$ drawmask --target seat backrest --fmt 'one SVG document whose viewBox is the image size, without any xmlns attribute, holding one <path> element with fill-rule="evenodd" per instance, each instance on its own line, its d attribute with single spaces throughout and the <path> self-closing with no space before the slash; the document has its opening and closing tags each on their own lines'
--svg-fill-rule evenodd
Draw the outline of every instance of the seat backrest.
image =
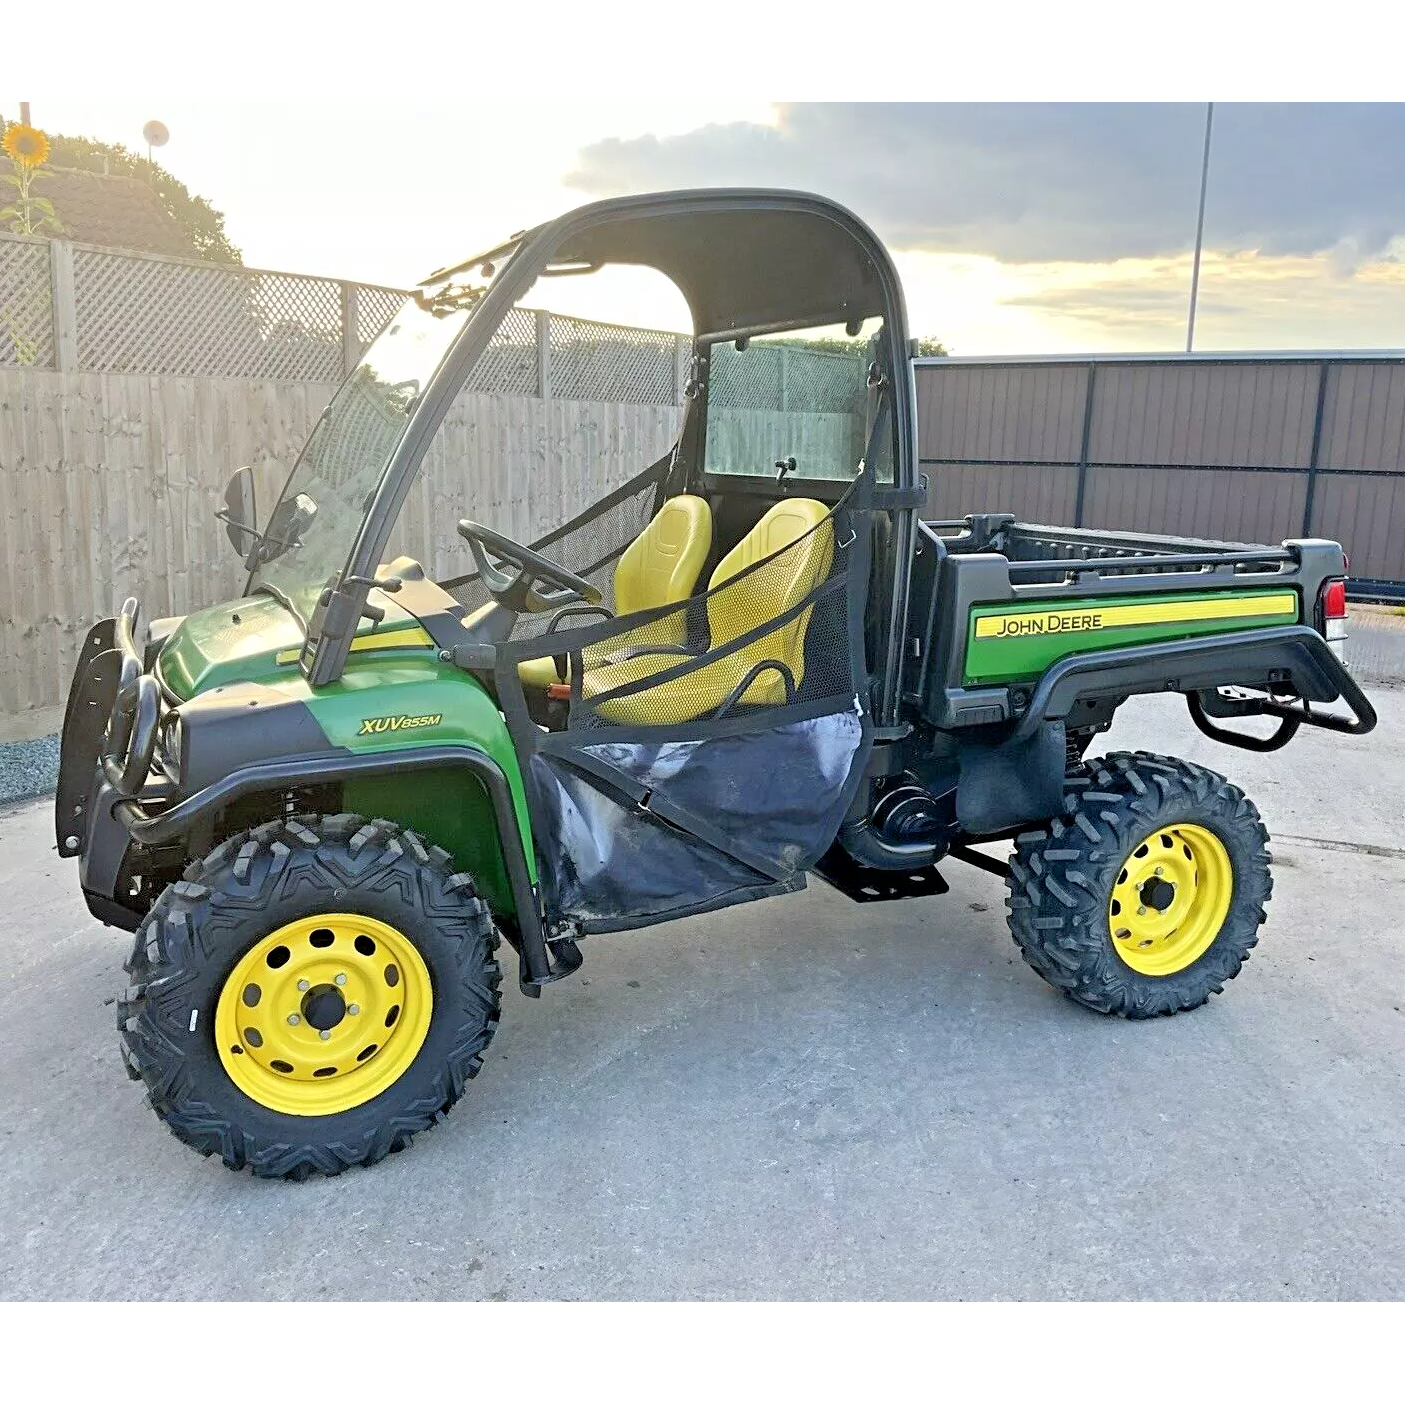
<svg viewBox="0 0 1405 1405">
<path fill-rule="evenodd" d="M 709 645 L 714 649 L 763 624 L 797 605 L 827 578 L 833 560 L 834 536 L 826 505 L 816 500 L 799 498 L 776 503 L 716 567 L 708 585 L 712 591 L 759 561 L 787 547 L 794 548 L 730 588 L 708 598 Z M 789 668 L 798 687 L 803 678 L 805 636 L 812 610 L 808 607 L 783 626 L 739 650 L 735 658 L 744 659 L 747 667 L 768 658 L 778 660 Z"/>
<path fill-rule="evenodd" d="M 667 499 L 649 524 L 621 555 L 614 574 L 615 609 L 618 616 L 681 601 L 691 595 L 712 544 L 712 513 L 707 501 L 694 495 L 680 495 Z"/>
</svg>

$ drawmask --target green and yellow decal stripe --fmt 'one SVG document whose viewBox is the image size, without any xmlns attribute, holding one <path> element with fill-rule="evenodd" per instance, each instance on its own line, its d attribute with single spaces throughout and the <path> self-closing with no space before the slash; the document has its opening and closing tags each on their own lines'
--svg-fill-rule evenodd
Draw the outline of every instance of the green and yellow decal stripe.
<svg viewBox="0 0 1405 1405">
<path fill-rule="evenodd" d="M 352 642 L 349 650 L 353 653 L 398 649 L 419 649 L 433 647 L 433 640 L 424 628 L 418 626 L 405 626 L 358 636 Z M 292 649 L 279 652 L 276 656 L 276 664 L 281 665 L 296 663 L 300 655 L 301 649 Z"/>
<path fill-rule="evenodd" d="M 1068 655 L 1294 622 L 1299 618 L 1298 596 L 1293 590 L 1201 593 L 1170 596 L 1094 598 L 1074 605 L 978 606 L 971 610 L 964 674 L 967 684 L 999 682 L 1034 676 Z"/>
</svg>

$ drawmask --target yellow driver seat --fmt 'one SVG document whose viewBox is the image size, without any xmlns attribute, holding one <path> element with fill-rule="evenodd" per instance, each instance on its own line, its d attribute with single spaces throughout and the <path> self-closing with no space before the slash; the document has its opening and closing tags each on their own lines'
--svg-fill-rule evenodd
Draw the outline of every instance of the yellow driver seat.
<svg viewBox="0 0 1405 1405">
<path fill-rule="evenodd" d="M 685 600 L 693 591 L 712 543 L 712 512 L 706 500 L 695 495 L 680 495 L 670 498 L 618 560 L 614 575 L 615 614 L 620 616 Z M 518 667 L 520 681 L 526 687 L 545 689 L 559 681 L 552 656 L 522 661 Z M 659 625 L 653 626 L 656 642 L 670 642 L 658 638 Z M 589 625 L 589 616 L 572 622 Z M 587 650 L 587 658 L 597 651 Z M 680 623 L 678 639 L 683 637 Z"/>
<path fill-rule="evenodd" d="M 775 504 L 714 570 L 708 586 L 710 592 L 763 559 L 787 547 L 796 546 L 734 587 L 707 598 L 710 649 L 716 649 L 796 606 L 827 578 L 833 561 L 834 537 L 826 506 L 817 500 L 796 498 Z M 601 715 L 624 724 L 663 725 L 688 721 L 718 709 L 753 666 L 768 660 L 785 664 L 798 688 L 804 678 L 806 633 L 813 608 L 807 607 L 781 626 L 724 657 L 672 681 L 603 703 L 598 709 Z M 684 661 L 678 654 L 641 652 L 620 661 L 584 669 L 581 694 L 588 699 L 645 678 Z M 739 701 L 751 705 L 774 705 L 786 702 L 786 679 L 771 668 L 757 675 Z"/>
</svg>

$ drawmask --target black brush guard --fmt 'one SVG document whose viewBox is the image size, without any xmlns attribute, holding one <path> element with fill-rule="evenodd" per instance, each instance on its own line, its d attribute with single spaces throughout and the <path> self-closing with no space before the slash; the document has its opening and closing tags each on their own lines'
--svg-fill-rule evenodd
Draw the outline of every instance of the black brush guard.
<svg viewBox="0 0 1405 1405">
<path fill-rule="evenodd" d="M 84 848 L 93 800 L 103 781 L 123 795 L 137 794 L 147 778 L 155 751 L 160 715 L 160 693 L 155 679 L 146 672 L 134 638 L 139 609 L 135 599 L 128 598 L 116 618 L 101 621 L 88 632 L 76 666 L 65 712 L 55 804 L 56 845 L 61 856 L 76 857 Z"/>
</svg>

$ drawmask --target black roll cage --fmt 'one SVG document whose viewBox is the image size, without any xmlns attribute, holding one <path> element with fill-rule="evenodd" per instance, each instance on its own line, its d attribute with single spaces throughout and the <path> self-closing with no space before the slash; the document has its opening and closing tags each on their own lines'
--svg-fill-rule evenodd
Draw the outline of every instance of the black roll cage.
<svg viewBox="0 0 1405 1405">
<path fill-rule="evenodd" d="M 707 256 L 684 250 L 701 276 L 690 280 L 686 262 L 668 268 L 648 257 L 650 226 L 694 216 L 782 213 L 797 217 L 797 233 L 805 234 L 805 221 L 826 221 L 831 228 L 808 225 L 817 234 L 844 236 L 832 248 L 860 254 L 862 274 L 849 292 L 875 301 L 867 311 L 835 293 L 833 305 L 824 304 L 823 265 L 796 279 L 796 325 L 815 314 L 849 322 L 858 313 L 882 316 L 896 432 L 893 488 L 875 493 L 875 505 L 892 513 L 894 528 L 884 564 L 891 582 L 888 636 L 880 688 L 874 702 L 879 726 L 896 725 L 907 617 L 912 546 L 918 515 L 915 391 L 906 310 L 900 279 L 888 253 L 873 231 L 848 209 L 821 197 L 787 190 L 721 189 L 670 192 L 600 201 L 579 208 L 520 236 L 510 261 L 488 287 L 466 325 L 419 398 L 359 528 L 347 565 L 310 620 L 303 669 L 312 687 L 326 685 L 340 676 L 375 572 L 420 464 L 456 395 L 514 303 L 558 257 L 595 259 L 654 267 L 688 286 L 698 340 L 714 340 L 782 319 L 732 316 L 718 290 L 727 281 L 714 248 Z M 431 284 L 490 257 L 486 255 L 434 274 Z M 623 240 L 625 257 L 609 258 L 611 229 Z M 749 268 L 738 266 L 759 285 L 757 265 Z"/>
</svg>

